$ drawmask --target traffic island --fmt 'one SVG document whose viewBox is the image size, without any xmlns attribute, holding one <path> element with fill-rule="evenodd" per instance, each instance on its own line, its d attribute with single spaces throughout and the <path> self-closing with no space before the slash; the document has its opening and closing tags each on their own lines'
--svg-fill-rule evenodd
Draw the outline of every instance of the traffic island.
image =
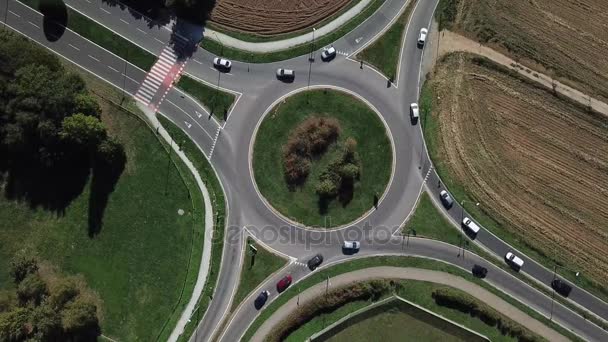
<svg viewBox="0 0 608 342">
<path fill-rule="evenodd" d="M 252 158 L 254 176 L 259 192 L 274 209 L 291 220 L 307 226 L 329 228 L 344 225 L 357 219 L 373 208 L 378 202 L 390 179 L 393 158 L 391 144 L 384 125 L 376 113 L 363 102 L 350 95 L 339 91 L 325 89 L 302 92 L 287 98 L 266 114 L 257 131 Z"/>
</svg>

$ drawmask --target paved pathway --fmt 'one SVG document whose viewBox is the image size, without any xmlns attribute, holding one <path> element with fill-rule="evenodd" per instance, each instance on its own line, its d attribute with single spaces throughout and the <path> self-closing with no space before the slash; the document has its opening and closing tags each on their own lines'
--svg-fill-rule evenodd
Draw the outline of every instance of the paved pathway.
<svg viewBox="0 0 608 342">
<path fill-rule="evenodd" d="M 438 55 L 441 56 L 450 52 L 459 51 L 463 51 L 478 54 L 519 73 L 519 74 L 544 86 L 551 90 L 554 86 L 556 92 L 564 96 L 585 106 L 590 106 L 596 111 L 608 116 L 608 104 L 593 98 L 571 87 L 553 79 L 551 77 L 530 69 L 510 58 L 490 48 L 459 34 L 445 30 L 440 33 L 440 42 Z"/>
<path fill-rule="evenodd" d="M 457 276 L 443 272 L 414 268 L 386 267 L 373 267 L 345 273 L 329 279 L 331 289 L 348 285 L 355 282 L 381 278 L 404 279 L 411 279 L 436 283 L 450 286 L 463 291 L 490 305 L 494 309 L 550 341 L 569 341 L 565 337 L 505 301 L 482 287 Z M 258 330 L 251 340 L 253 342 L 263 341 L 265 336 L 269 334 L 273 327 L 297 309 L 298 296 L 290 300 L 271 315 Z M 300 303 L 305 303 L 324 294 L 326 290 L 326 282 L 324 281 L 300 293 L 299 299 Z"/>
</svg>

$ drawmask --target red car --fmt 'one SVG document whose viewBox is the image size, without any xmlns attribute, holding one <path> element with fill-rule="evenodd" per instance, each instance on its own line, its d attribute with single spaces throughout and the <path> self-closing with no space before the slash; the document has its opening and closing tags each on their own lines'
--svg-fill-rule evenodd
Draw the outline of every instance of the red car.
<svg viewBox="0 0 608 342">
<path fill-rule="evenodd" d="M 284 291 L 290 286 L 292 282 L 292 278 L 291 275 L 287 275 L 278 282 L 276 288 L 277 286 L 277 291 L 280 293 Z"/>
</svg>

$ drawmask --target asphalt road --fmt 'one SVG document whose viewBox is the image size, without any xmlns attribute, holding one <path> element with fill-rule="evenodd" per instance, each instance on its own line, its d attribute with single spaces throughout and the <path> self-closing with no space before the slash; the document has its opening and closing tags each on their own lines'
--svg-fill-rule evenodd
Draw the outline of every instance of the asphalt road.
<svg viewBox="0 0 608 342">
<path fill-rule="evenodd" d="M 410 124 L 408 114 L 409 102 L 417 102 L 422 51 L 414 45 L 420 27 L 428 27 L 437 0 L 420 0 L 407 31 L 401 62 L 398 88 L 387 83 L 386 79 L 370 68 L 364 68 L 340 55 L 328 64 L 317 59 L 310 64 L 307 55 L 278 63 L 264 64 L 235 63 L 230 74 L 221 74 L 211 66 L 212 55 L 199 48 L 187 62 L 186 72 L 207 81 L 243 94 L 225 123 L 212 118 L 201 105 L 176 89 L 169 92 L 158 110 L 181 127 L 201 148 L 214 166 L 224 187 L 229 208 L 228 224 L 221 268 L 214 297 L 197 331 L 197 341 L 208 341 L 223 319 L 239 280 L 243 226 L 272 248 L 304 262 L 314 254 L 323 253 L 327 264 L 350 257 L 342 254 L 339 246 L 344 239 L 360 239 L 363 245 L 360 255 L 407 254 L 431 257 L 470 269 L 473 262 L 485 264 L 490 270 L 487 281 L 548 316 L 551 300 L 507 273 L 473 256 L 462 258 L 455 247 L 434 241 L 413 239 L 404 247 L 402 237 L 391 237 L 413 208 L 427 176 L 430 192 L 436 198 L 440 189 L 433 186 L 438 179 L 426 154 L 420 129 Z M 249 148 L 257 123 L 271 106 L 282 97 L 296 90 L 304 90 L 309 87 L 330 86 L 347 90 L 364 99 L 380 113 L 392 138 L 395 154 L 394 172 L 390 186 L 382 196 L 377 210 L 370 211 L 363 219 L 340 229 L 327 232 L 306 229 L 286 220 L 269 208 L 258 194 L 250 174 Z M 1 5 L 0 16 L 10 27 L 114 85 L 133 96 L 145 77 L 145 72 L 68 30 L 57 40 L 45 36 L 40 14 L 13 0 L 8 0 L 8 12 Z M 108 7 L 98 0 L 86 1 L 67 0 L 68 4 L 156 55 L 171 41 L 171 31 L 149 25 L 117 7 Z M 369 20 L 333 44 L 339 51 L 352 52 L 369 41 L 396 16 L 403 5 L 402 0 L 388 0 Z M 608 336 L 603 330 L 556 303 L 553 307 L 553 319 L 590 340 L 607 340 Z M 230 341 L 242 334 L 258 313 L 246 302 L 235 315 L 223 340 Z M 570 296 L 573 301 L 602 317 L 608 318 L 608 309 L 604 302 L 575 287 Z M 553 272 L 518 253 L 525 261 L 523 272 L 544 284 L 549 284 L 553 277 Z M 500 257 L 511 247 L 483 229 L 475 240 Z M 278 65 L 293 68 L 297 74 L 295 83 L 285 84 L 275 79 L 274 72 Z M 296 281 L 307 275 L 310 271 L 294 262 L 286 272 L 291 273 Z M 195 40 L 204 31 L 181 24 L 183 35 Z M 456 222 L 460 222 L 461 208 L 457 204 L 446 213 Z M 276 279 L 271 279 L 261 286 L 271 289 Z"/>
</svg>

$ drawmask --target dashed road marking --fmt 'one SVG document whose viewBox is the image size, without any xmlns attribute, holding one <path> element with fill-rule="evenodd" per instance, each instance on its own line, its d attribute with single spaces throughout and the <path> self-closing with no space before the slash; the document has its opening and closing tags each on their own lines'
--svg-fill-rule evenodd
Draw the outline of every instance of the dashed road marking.
<svg viewBox="0 0 608 342">
<path fill-rule="evenodd" d="M 148 34 L 144 31 L 138 28 L 135 29 L 145 35 L 146 35 Z"/>
<path fill-rule="evenodd" d="M 89 55 L 87 56 L 94 60 L 98 62 L 100 62 L 100 60 L 95 57 L 91 55 Z"/>
<path fill-rule="evenodd" d="M 28 23 L 39 29 L 40 27 L 36 24 L 32 23 L 34 22 L 28 21 Z"/>
<path fill-rule="evenodd" d="M 111 14 L 111 12 L 109 12 L 109 11 L 105 9 L 100 7 L 100 9 L 104 12 L 108 14 Z"/>
<path fill-rule="evenodd" d="M 218 126 L 218 128 L 216 132 L 210 152 L 209 157 L 210 160 L 212 156 L 221 130 L 221 126 Z"/>
<path fill-rule="evenodd" d="M 20 15 L 10 10 L 8 12 L 15 16 L 19 18 L 22 17 Z"/>
<path fill-rule="evenodd" d="M 80 49 L 73 45 L 68 43 L 69 46 L 78 51 L 80 51 Z"/>
<path fill-rule="evenodd" d="M 129 22 L 126 21 L 122 19 L 120 19 L 120 21 L 128 25 L 129 25 Z"/>
<path fill-rule="evenodd" d="M 120 71 L 116 69 L 111 66 L 108 66 L 108 68 L 116 72 L 118 72 Z"/>
</svg>

